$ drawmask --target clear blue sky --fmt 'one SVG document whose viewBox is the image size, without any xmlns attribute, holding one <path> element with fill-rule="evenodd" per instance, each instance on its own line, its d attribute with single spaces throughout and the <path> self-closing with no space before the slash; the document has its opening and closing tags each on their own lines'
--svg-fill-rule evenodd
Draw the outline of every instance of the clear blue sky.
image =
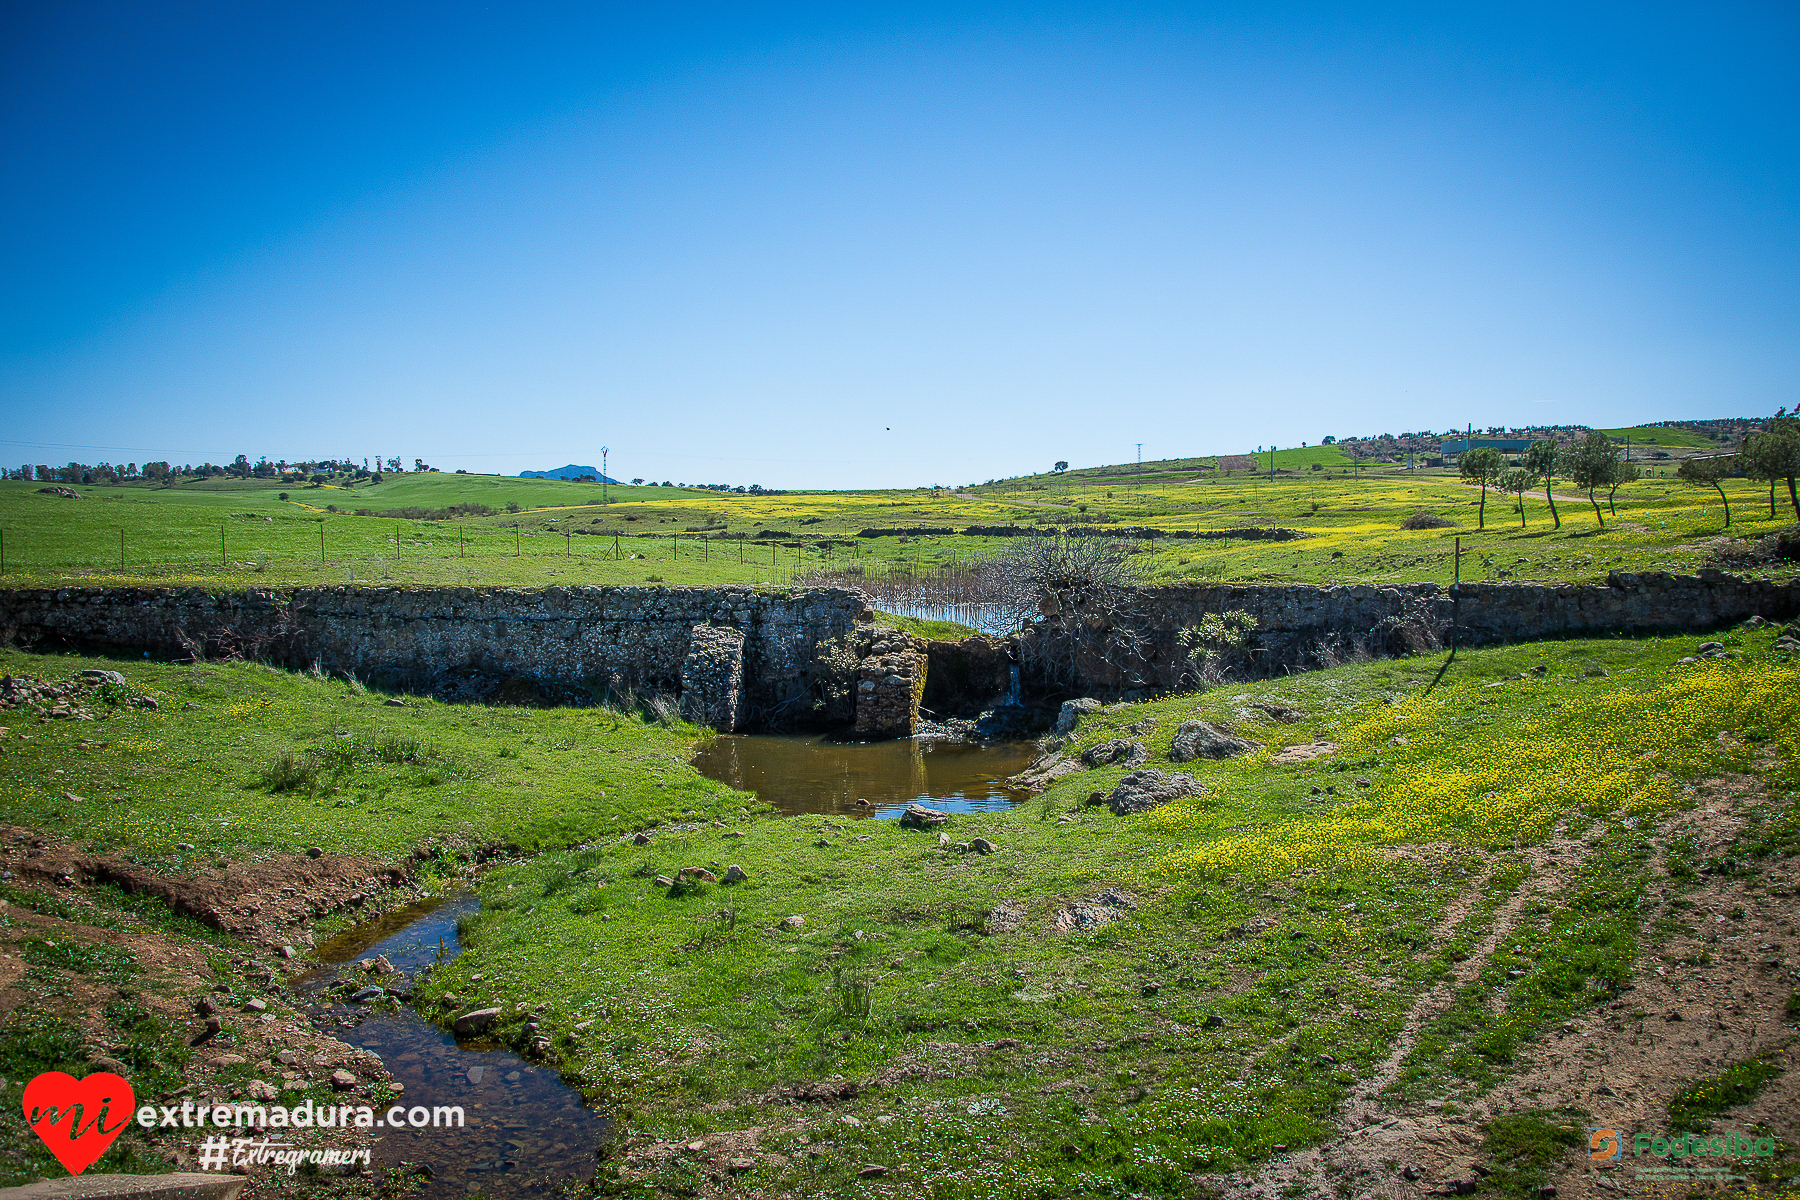
<svg viewBox="0 0 1800 1200">
<path fill-rule="evenodd" d="M 1357 434 L 1529 422 L 1596 424 L 1767 413 L 1800 397 L 1800 10 L 1791 3 L 775 6 L 10 0 L 0 10 L 0 458 L 9 463 L 394 455 L 489 472 L 596 462 L 609 444 L 614 475 L 795 487 L 963 483 L 1048 467 L 1223 451 Z"/>
</svg>

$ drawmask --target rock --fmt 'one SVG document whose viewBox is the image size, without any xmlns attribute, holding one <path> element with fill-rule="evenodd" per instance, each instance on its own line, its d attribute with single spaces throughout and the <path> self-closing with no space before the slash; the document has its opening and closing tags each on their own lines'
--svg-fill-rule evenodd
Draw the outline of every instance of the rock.
<svg viewBox="0 0 1800 1200">
<path fill-rule="evenodd" d="M 384 701 L 384 706 L 389 707 L 404 707 L 406 702 L 402 699 L 397 697 L 390 697 Z"/>
<path fill-rule="evenodd" d="M 460 1036 L 471 1035 L 485 1030 L 503 1012 L 498 1006 L 470 1011 L 456 1018 L 453 1023 L 453 1031 Z"/>
<path fill-rule="evenodd" d="M 902 827 L 927 828 L 943 824 L 948 820 L 948 813 L 932 809 L 920 804 L 914 803 L 907 806 L 900 818 L 899 822 Z"/>
<path fill-rule="evenodd" d="M 1335 743 L 1326 741 L 1289 746 L 1278 752 L 1270 759 L 1273 765 L 1288 765 L 1320 758 L 1337 752 L 1339 746 Z"/>
<path fill-rule="evenodd" d="M 273 1101 L 279 1098 L 279 1093 L 277 1089 L 267 1082 L 260 1079 L 253 1079 L 246 1086 L 246 1093 L 251 1100 Z"/>
<path fill-rule="evenodd" d="M 125 1077 L 129 1075 L 130 1069 L 125 1063 L 112 1057 L 101 1055 L 93 1055 L 89 1060 L 92 1066 L 101 1071 Z"/>
<path fill-rule="evenodd" d="M 782 920 L 779 924 L 781 928 L 792 931 L 801 929 L 805 926 L 806 922 L 805 918 L 800 915 L 790 915 Z"/>
<path fill-rule="evenodd" d="M 739 1156 L 729 1159 L 727 1164 L 729 1171 L 740 1173 L 753 1169 L 756 1164 L 753 1158 Z"/>
<path fill-rule="evenodd" d="M 1142 985 L 1140 989 L 1141 996 L 1152 997 L 1158 994 L 1160 990 L 1160 984 L 1155 982 L 1149 982 Z"/>
<path fill-rule="evenodd" d="M 284 959 L 291 959 L 295 957 L 295 949 L 290 945 L 284 944 L 278 948 L 277 953 Z"/>
<path fill-rule="evenodd" d="M 202 1017 L 215 1015 L 220 1011 L 216 1003 L 208 997 L 202 997 L 195 1004 L 196 1012 Z"/>
<path fill-rule="evenodd" d="M 1117 816 L 1135 814 L 1159 807 L 1179 797 L 1200 795 L 1205 790 L 1191 775 L 1177 773 L 1165 773 L 1156 769 L 1144 769 L 1132 773 L 1120 781 L 1108 798 L 1109 807 Z"/>
<path fill-rule="evenodd" d="M 885 1166 L 876 1164 L 866 1164 L 858 1169 L 857 1176 L 863 1178 L 872 1178 L 886 1176 L 889 1172 L 889 1168 Z"/>
<path fill-rule="evenodd" d="M 1249 702 L 1246 707 L 1260 711 L 1279 723 L 1288 724 L 1297 722 L 1305 718 L 1305 714 L 1302 710 L 1272 702 Z"/>
<path fill-rule="evenodd" d="M 292 1065 L 298 1062 L 298 1056 L 292 1049 L 284 1049 L 275 1054 L 275 1060 L 285 1065 Z"/>
<path fill-rule="evenodd" d="M 308 858 L 313 859 L 319 859 L 324 853 L 321 847 L 314 846 L 307 849 L 305 853 Z"/>
<path fill-rule="evenodd" d="M 1064 702 L 1052 727 L 1052 736 L 1065 737 L 1072 733 L 1079 723 L 1081 717 L 1101 708 L 1101 702 L 1092 698 L 1082 698 Z"/>
<path fill-rule="evenodd" d="M 345 1091 L 355 1088 L 359 1082 L 356 1076 L 343 1069 L 333 1070 L 328 1080 L 335 1090 Z"/>
<path fill-rule="evenodd" d="M 351 995 L 350 1000 L 354 1003 L 366 1003 L 380 998 L 386 994 L 385 989 L 379 986 L 371 985 L 360 989 Z"/>
<path fill-rule="evenodd" d="M 1080 761 L 1060 752 L 1056 752 L 1036 759 L 1023 771 L 1005 781 L 1008 786 L 1036 793 L 1043 791 L 1058 778 L 1083 770 Z"/>
<path fill-rule="evenodd" d="M 177 844 L 176 849 L 179 851 L 193 851 L 195 848 L 195 844 L 183 842 Z"/>
<path fill-rule="evenodd" d="M 1696 654 L 1704 655 L 1715 652 L 1723 652 L 1725 649 L 1724 644 L 1716 641 L 1708 641 L 1700 644 L 1697 648 Z"/>
<path fill-rule="evenodd" d="M 261 1013 L 266 1011 L 268 1007 L 267 1003 L 260 999 L 251 999 L 245 1003 L 243 1007 L 244 1011 L 254 1013 Z"/>
<path fill-rule="evenodd" d="M 1140 742 L 1123 739 L 1116 739 L 1100 743 L 1082 752 L 1081 761 L 1090 768 L 1106 765 L 1118 764 L 1130 767 L 1138 767 L 1149 759 L 1148 749 Z"/>
<path fill-rule="evenodd" d="M 1423 1171 L 1415 1165 L 1409 1164 L 1402 1168 L 1400 1173 L 1402 1178 L 1408 1181 L 1416 1181 L 1423 1178 Z"/>
<path fill-rule="evenodd" d="M 117 671 L 88 669 L 78 673 L 81 678 L 90 679 L 103 684 L 109 684 L 121 687 L 127 686 L 124 676 Z"/>
<path fill-rule="evenodd" d="M 1138 906 L 1134 898 L 1125 893 L 1110 889 L 1089 901 L 1080 902 L 1057 911 L 1053 918 L 1053 926 L 1059 932 L 1089 931 L 1103 927 L 1129 912 L 1136 910 Z"/>
<path fill-rule="evenodd" d="M 940 832 L 938 839 L 938 844 L 940 848 L 947 847 L 951 844 L 948 835 Z"/>
<path fill-rule="evenodd" d="M 647 845 L 651 840 L 650 834 L 643 832 L 637 832 L 632 839 L 633 844 L 640 846 Z"/>
<path fill-rule="evenodd" d="M 378 976 L 384 976 L 394 974 L 396 969 L 384 954 L 375 958 L 368 970 Z"/>
<path fill-rule="evenodd" d="M 732 864 L 727 866 L 724 881 L 729 884 L 747 881 L 749 876 L 740 865 Z"/>
<path fill-rule="evenodd" d="M 1224 1023 L 1223 1018 L 1215 1014 L 1209 1014 L 1202 1020 L 1201 1024 L 1203 1028 L 1216 1028 L 1221 1027 Z"/>
<path fill-rule="evenodd" d="M 694 880 L 711 883 L 718 883 L 718 877 L 708 869 L 695 866 L 680 868 L 677 877 L 686 880 Z"/>
<path fill-rule="evenodd" d="M 654 879 L 654 885 L 660 887 L 667 888 L 673 886 L 674 880 L 668 876 L 658 874 Z"/>
<path fill-rule="evenodd" d="M 1227 726 L 1192 719 L 1181 724 L 1172 742 L 1170 757 L 1173 762 L 1185 762 L 1200 758 L 1227 759 L 1251 752 L 1257 748 L 1255 744 L 1234 734 Z"/>
<path fill-rule="evenodd" d="M 996 847 L 988 840 L 984 838 L 976 838 L 969 844 L 972 851 L 985 855 L 991 854 L 996 852 Z"/>
</svg>

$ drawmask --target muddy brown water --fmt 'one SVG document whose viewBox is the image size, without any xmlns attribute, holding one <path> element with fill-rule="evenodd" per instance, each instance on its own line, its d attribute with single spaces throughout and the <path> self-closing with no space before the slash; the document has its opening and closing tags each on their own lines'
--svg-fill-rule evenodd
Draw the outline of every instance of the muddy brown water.
<svg viewBox="0 0 1800 1200">
<path fill-rule="evenodd" d="M 367 1010 L 358 1005 L 326 1002 L 320 1024 L 335 1037 L 376 1054 L 403 1087 L 406 1105 L 461 1105 L 467 1127 L 447 1130 L 380 1129 L 373 1148 L 372 1163 L 393 1167 L 402 1162 L 429 1166 L 433 1174 L 420 1194 L 430 1200 L 446 1200 L 478 1192 L 495 1199 L 554 1195 L 561 1180 L 591 1177 L 607 1122 L 552 1070 L 538 1066 L 500 1046 L 472 1041 L 459 1045 L 454 1037 L 405 1006 L 396 1013 Z M 457 923 L 480 906 L 472 894 L 417 903 L 349 930 L 317 946 L 314 953 L 328 965 L 300 980 L 302 993 L 317 996 L 340 979 L 382 984 L 414 978 L 432 962 L 459 954 Z M 355 960 L 384 954 L 399 972 L 383 980 L 365 976 Z"/>
<path fill-rule="evenodd" d="M 754 793 L 784 813 L 825 813 L 895 819 L 912 801 L 953 812 L 1002 811 L 1024 798 L 1024 793 L 1002 787 L 1000 781 L 1023 770 L 1037 754 L 1033 742 L 1011 742 L 984 744 L 950 740 L 904 739 L 874 742 L 835 742 L 827 736 L 721 735 L 702 745 L 692 763 L 702 775 Z"/>
</svg>

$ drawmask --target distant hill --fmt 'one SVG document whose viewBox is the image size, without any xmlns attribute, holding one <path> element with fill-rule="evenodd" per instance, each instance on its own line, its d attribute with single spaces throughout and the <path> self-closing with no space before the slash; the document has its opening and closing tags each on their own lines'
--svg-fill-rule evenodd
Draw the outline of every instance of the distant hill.
<svg viewBox="0 0 1800 1200">
<path fill-rule="evenodd" d="M 575 480 L 587 475 L 598 481 L 603 479 L 596 467 L 571 464 L 551 471 L 525 471 L 520 473 L 520 478 L 550 478 L 568 480 Z M 604 483 L 617 484 L 619 480 L 604 478 Z"/>
</svg>

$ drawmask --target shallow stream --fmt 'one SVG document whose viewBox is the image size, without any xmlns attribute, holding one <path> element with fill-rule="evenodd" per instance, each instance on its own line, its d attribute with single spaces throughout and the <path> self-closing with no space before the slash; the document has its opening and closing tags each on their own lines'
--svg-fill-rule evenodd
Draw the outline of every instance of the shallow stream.
<svg viewBox="0 0 1800 1200">
<path fill-rule="evenodd" d="M 381 1130 L 373 1148 L 372 1163 L 391 1167 L 403 1162 L 428 1166 L 433 1174 L 421 1195 L 436 1200 L 478 1192 L 497 1199 L 552 1195 L 559 1180 L 591 1177 L 607 1120 L 582 1104 L 581 1095 L 550 1071 L 494 1044 L 457 1040 L 407 1006 L 392 1012 L 323 999 L 319 1026 L 341 1040 L 377 1054 L 403 1087 L 406 1105 L 462 1105 L 467 1125 L 462 1129 Z M 414 904 L 360 925 L 318 945 L 314 953 L 327 964 L 299 980 L 299 991 L 316 999 L 340 979 L 405 988 L 428 964 L 459 954 L 457 920 L 479 908 L 476 897 L 466 894 Z M 382 978 L 365 975 L 356 960 L 385 955 L 398 973 Z"/>
</svg>

